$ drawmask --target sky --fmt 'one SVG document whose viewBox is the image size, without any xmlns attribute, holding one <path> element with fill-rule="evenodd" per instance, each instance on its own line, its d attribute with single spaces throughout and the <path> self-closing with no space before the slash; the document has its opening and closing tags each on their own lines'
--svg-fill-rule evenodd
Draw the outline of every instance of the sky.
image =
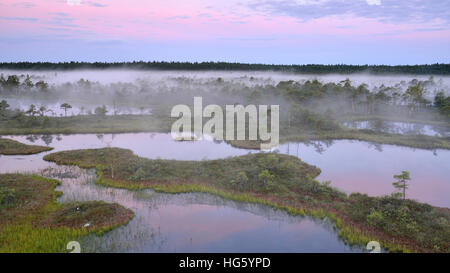
<svg viewBox="0 0 450 273">
<path fill-rule="evenodd" d="M 450 1 L 444 0 L 184 0 L 38 0 L 32 1 L 0 0 L 0 62 L 29 61 L 100 61 L 104 62 L 119 61 L 218 61 L 275 64 L 415 64 L 450 63 Z"/>
</svg>

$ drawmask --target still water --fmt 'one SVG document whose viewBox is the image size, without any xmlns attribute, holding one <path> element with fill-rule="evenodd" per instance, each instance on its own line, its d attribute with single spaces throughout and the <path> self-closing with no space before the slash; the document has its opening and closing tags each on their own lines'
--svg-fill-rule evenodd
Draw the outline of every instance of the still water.
<svg viewBox="0 0 450 273">
<path fill-rule="evenodd" d="M 82 251 L 87 252 L 362 252 L 361 248 L 348 246 L 338 239 L 336 232 L 328 220 L 313 220 L 308 217 L 294 217 L 280 211 L 276 211 L 266 206 L 234 202 L 207 194 L 194 193 L 184 194 L 161 194 L 150 190 L 132 191 L 102 187 L 95 184 L 95 175 L 93 170 L 84 170 L 71 166 L 61 166 L 46 170 L 43 174 L 61 180 L 62 184 L 56 189 L 65 193 L 60 197 L 59 202 L 98 200 L 103 200 L 107 202 L 115 202 L 133 210 L 135 215 L 128 225 L 113 230 L 100 237 L 95 235 L 88 236 L 81 241 Z"/>
<path fill-rule="evenodd" d="M 390 194 L 393 192 L 393 175 L 405 170 L 410 172 L 412 179 L 406 197 L 441 207 L 450 207 L 450 179 L 448 175 L 450 168 L 450 150 L 427 150 L 410 148 L 391 145 L 379 145 L 361 141 L 341 140 L 335 141 L 318 141 L 303 143 L 288 143 L 280 145 L 277 150 L 281 153 L 293 155 L 308 163 L 319 167 L 323 171 L 317 179 L 323 181 L 331 180 L 331 185 L 348 193 L 355 192 L 360 192 L 375 196 Z M 166 159 L 192 160 L 215 159 L 243 155 L 253 151 L 235 148 L 223 142 L 217 142 L 204 140 L 196 141 L 173 141 L 170 134 L 156 133 L 128 133 L 111 135 L 80 134 L 75 135 L 13 136 L 5 136 L 25 143 L 53 146 L 55 150 L 46 153 L 63 150 L 108 147 L 118 147 L 130 149 L 139 156 L 155 159 L 159 158 Z M 24 156 L 0 156 L 0 172 L 36 171 L 52 164 L 42 160 L 43 154 Z"/>
</svg>

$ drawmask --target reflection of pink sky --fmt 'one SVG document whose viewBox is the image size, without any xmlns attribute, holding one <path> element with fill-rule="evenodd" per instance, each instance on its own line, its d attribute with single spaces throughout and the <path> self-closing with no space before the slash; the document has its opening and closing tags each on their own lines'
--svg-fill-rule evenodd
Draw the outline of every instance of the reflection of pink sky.
<svg viewBox="0 0 450 273">
<path fill-rule="evenodd" d="M 191 142 L 173 140 L 171 134 L 159 133 L 154 134 L 150 133 L 129 133 L 125 134 L 115 134 L 117 135 L 105 134 L 101 139 L 94 134 L 84 134 L 62 135 L 62 140 L 58 141 L 55 134 L 52 142 L 49 146 L 54 148 L 53 152 L 65 150 L 94 148 L 115 147 L 130 149 L 136 154 L 140 156 L 155 159 L 159 157 L 165 159 L 190 160 L 215 159 L 247 154 L 248 150 L 234 148 L 224 142 L 219 144 L 206 140 Z M 41 139 L 31 142 L 24 136 L 10 136 L 8 137 L 27 144 L 46 145 Z"/>
<path fill-rule="evenodd" d="M 324 230 L 318 229 L 318 224 L 317 224 L 313 221 L 307 218 L 305 218 L 305 219 L 292 225 L 284 225 L 280 226 L 280 233 L 290 232 L 294 232 L 297 230 L 302 230 L 302 232 L 300 233 L 296 233 L 296 240 L 300 241 L 303 239 L 307 240 L 309 238 L 315 235 L 313 234 L 315 233 L 319 233 L 323 231 Z"/>
<path fill-rule="evenodd" d="M 450 207 L 450 181 L 448 177 L 450 153 L 444 150 L 438 150 L 436 157 L 432 151 L 389 145 L 382 145 L 383 152 L 379 152 L 366 142 L 339 140 L 329 147 L 321 154 L 316 152 L 314 147 L 301 144 L 298 149 L 300 159 L 310 164 L 318 166 L 322 171 L 317 180 L 323 181 L 330 180 L 331 185 L 347 192 L 362 192 L 373 196 L 378 195 L 389 195 L 394 191 L 393 182 L 393 175 L 405 170 L 410 172 L 412 180 L 406 196 L 417 200 L 439 206 Z M 291 145 L 289 153 L 294 156 L 297 152 L 297 145 Z M 288 148 L 286 144 L 280 146 L 280 152 L 287 153 Z"/>
<path fill-rule="evenodd" d="M 182 206 L 171 205 L 165 206 L 158 210 L 158 224 L 164 232 L 173 233 L 181 233 L 188 232 L 192 237 L 194 244 L 203 244 L 218 241 L 234 233 L 255 229 L 265 224 L 264 218 L 250 213 L 234 213 L 233 209 L 208 205 L 196 205 Z"/>
<path fill-rule="evenodd" d="M 392 184 L 394 180 L 392 176 L 378 173 L 370 173 L 370 171 L 363 174 L 359 174 L 347 173 L 347 174 L 320 175 L 319 180 L 332 180 L 332 186 L 345 190 L 347 192 L 356 192 L 367 193 L 374 196 L 388 195 L 394 191 Z M 448 202 L 449 202 L 448 194 L 450 191 L 450 184 L 441 177 L 431 174 L 426 177 L 422 175 L 417 176 L 409 183 L 409 187 L 407 191 L 407 198 L 414 199 L 424 202 L 438 205 L 439 206 L 449 206 Z"/>
<path fill-rule="evenodd" d="M 271 222 L 264 216 L 256 215 L 250 212 L 242 211 L 227 207 L 220 207 L 209 205 L 195 205 L 187 206 L 167 205 L 161 207 L 147 219 L 150 226 L 157 222 L 157 226 L 167 234 L 171 234 L 177 239 L 177 234 L 185 240 L 176 240 L 176 245 L 182 249 L 192 244 L 197 247 L 201 247 L 225 241 L 232 238 L 237 238 L 246 234 L 253 233 L 262 235 L 266 233 L 270 237 L 273 231 L 279 234 L 289 234 L 294 237 L 289 241 L 294 242 L 298 247 L 311 245 L 323 246 L 324 242 L 329 236 L 334 243 L 335 238 L 335 234 L 325 231 L 323 227 L 307 218 L 289 223 L 282 221 Z"/>
<path fill-rule="evenodd" d="M 70 34 L 71 38 L 110 39 L 158 40 L 171 41 L 248 38 L 261 39 L 276 36 L 277 42 L 288 44 L 295 41 L 304 43 L 308 43 L 309 39 L 295 35 L 308 35 L 337 36 L 368 41 L 375 39 L 387 41 L 398 38 L 407 39 L 437 39 L 449 41 L 450 31 L 444 30 L 430 32 L 422 31 L 413 31 L 418 28 L 427 28 L 425 24 L 414 24 L 388 23 L 366 18 L 336 17 L 330 16 L 303 22 L 291 17 L 273 14 L 262 14 L 240 6 L 227 5 L 218 1 L 169 1 L 165 0 L 149 1 L 141 1 L 137 0 L 125 1 L 113 0 L 102 2 L 106 7 L 95 7 L 84 1 L 79 5 L 69 6 L 63 1 L 33 1 L 35 7 L 25 8 L 20 5 L 13 5 L 18 1 L 8 0 L 1 3 L 0 16 L 6 17 L 35 18 L 39 21 L 13 20 L 2 20 L 1 35 L 11 35 L 20 32 L 36 35 Z M 270 39 L 264 42 L 271 43 Z"/>
</svg>

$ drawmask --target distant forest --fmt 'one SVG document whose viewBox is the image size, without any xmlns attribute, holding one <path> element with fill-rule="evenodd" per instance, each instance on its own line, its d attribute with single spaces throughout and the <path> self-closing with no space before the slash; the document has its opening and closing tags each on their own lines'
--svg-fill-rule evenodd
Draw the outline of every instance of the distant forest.
<svg viewBox="0 0 450 273">
<path fill-rule="evenodd" d="M 116 62 L 112 63 L 100 62 L 62 62 L 58 63 L 44 62 L 32 62 L 0 63 L 0 69 L 27 70 L 63 70 L 86 69 L 120 69 L 120 68 L 145 70 L 149 69 L 166 70 L 190 70 L 197 71 L 206 70 L 229 71 L 233 70 L 250 71 L 269 71 L 288 72 L 310 74 L 327 74 L 336 73 L 340 74 L 363 73 L 386 74 L 408 74 L 425 75 L 429 74 L 438 75 L 450 75 L 450 64 L 403 65 L 390 66 L 386 65 L 346 65 L 342 64 L 334 65 L 319 65 L 315 64 L 299 65 L 250 64 L 242 63 L 212 62 L 191 63 L 189 62 L 146 62 L 140 61 L 138 62 Z"/>
</svg>

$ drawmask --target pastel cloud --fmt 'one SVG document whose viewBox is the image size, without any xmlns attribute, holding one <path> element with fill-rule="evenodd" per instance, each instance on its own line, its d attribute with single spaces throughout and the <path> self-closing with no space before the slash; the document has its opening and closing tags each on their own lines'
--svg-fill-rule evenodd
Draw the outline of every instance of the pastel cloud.
<svg viewBox="0 0 450 273">
<path fill-rule="evenodd" d="M 0 16 L 0 20 L 17 21 L 21 21 L 34 22 L 39 20 L 37 18 L 27 17 L 14 17 L 4 16 Z"/>
<path fill-rule="evenodd" d="M 67 4 L 70 5 L 80 5 L 81 4 L 81 0 L 67 0 Z"/>
<path fill-rule="evenodd" d="M 305 20 L 330 16 L 339 16 L 348 15 L 366 18 L 374 18 L 383 21 L 410 23 L 413 22 L 429 22 L 433 20 L 440 19 L 448 23 L 450 22 L 450 1 L 431 0 L 427 1 L 423 0 L 336 0 L 301 1 L 277 0 L 263 0 L 261 1 L 252 1 L 248 2 L 248 6 L 254 9 L 268 13 L 275 14 L 283 14 Z"/>
<path fill-rule="evenodd" d="M 419 47 L 436 45 L 440 49 L 434 49 L 432 53 L 442 56 L 440 62 L 448 60 L 450 52 L 441 48 L 449 47 L 450 40 L 450 2 L 431 0 L 290 0 L 192 0 L 188 1 L 170 0 L 143 1 L 139 0 L 99 0 L 91 1 L 69 0 L 37 0 L 32 2 L 19 2 L 11 0 L 3 0 L 0 12 L 0 48 L 8 49 L 7 41 L 22 43 L 26 48 L 27 38 L 36 47 L 41 42 L 43 49 L 47 43 L 71 46 L 78 43 L 86 46 L 85 51 L 92 47 L 103 47 L 105 52 L 113 52 L 119 47 L 128 52 L 127 47 L 139 48 L 150 44 L 154 52 L 165 52 L 172 47 L 181 52 L 190 47 L 190 56 L 200 56 L 216 48 L 216 59 L 222 59 L 229 52 L 240 52 L 236 60 L 245 61 L 246 54 L 260 52 L 267 57 L 268 51 L 287 52 L 302 48 L 326 56 L 325 52 L 344 52 L 342 56 L 329 62 L 339 62 L 352 59 L 345 54 L 351 54 L 356 51 L 344 48 L 346 43 L 356 47 L 363 54 L 368 54 L 370 48 L 390 48 L 415 45 Z M 135 50 L 135 56 L 145 55 L 157 60 L 158 55 Z M 84 52 L 79 52 L 80 56 L 89 56 Z"/>
<path fill-rule="evenodd" d="M 381 0 L 366 0 L 367 4 L 370 5 L 381 5 Z"/>
<path fill-rule="evenodd" d="M 37 6 L 34 3 L 30 2 L 17 2 L 19 3 L 14 3 L 13 6 L 18 7 L 27 8 L 31 8 Z"/>
</svg>

